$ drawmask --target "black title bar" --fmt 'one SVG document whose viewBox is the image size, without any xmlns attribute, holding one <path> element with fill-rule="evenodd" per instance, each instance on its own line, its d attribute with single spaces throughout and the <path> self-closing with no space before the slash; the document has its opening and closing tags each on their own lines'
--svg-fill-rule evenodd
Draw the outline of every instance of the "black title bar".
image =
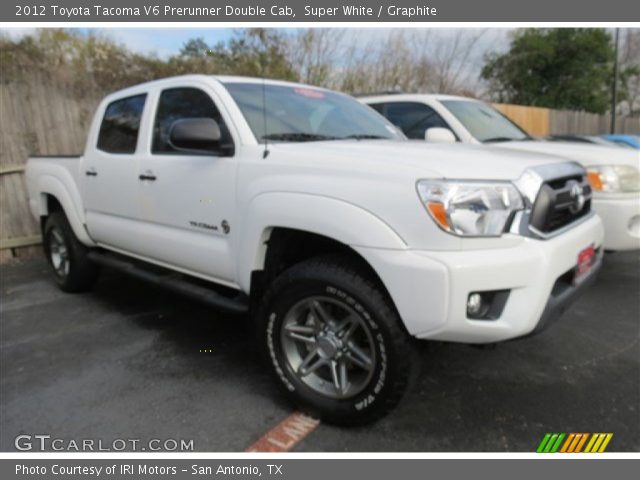
<svg viewBox="0 0 640 480">
<path fill-rule="evenodd" d="M 635 2 L 627 0 L 609 0 L 605 2 L 596 0 L 524 0 L 357 0 L 353 1 L 335 0 L 110 0 L 56 0 L 44 3 L 37 0 L 9 0 L 0 3 L 0 22 L 242 22 L 484 22 L 629 22 L 640 21 L 640 10 Z"/>
</svg>

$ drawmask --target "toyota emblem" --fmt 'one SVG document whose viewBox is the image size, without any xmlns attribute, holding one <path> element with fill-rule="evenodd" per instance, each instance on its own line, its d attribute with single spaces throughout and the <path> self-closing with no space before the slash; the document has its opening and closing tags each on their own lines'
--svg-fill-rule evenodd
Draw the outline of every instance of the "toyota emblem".
<svg viewBox="0 0 640 480">
<path fill-rule="evenodd" d="M 570 212 L 574 214 L 580 212 L 583 208 L 585 204 L 585 197 L 582 185 L 574 180 L 570 180 L 570 196 L 573 202 L 569 208 Z"/>
</svg>

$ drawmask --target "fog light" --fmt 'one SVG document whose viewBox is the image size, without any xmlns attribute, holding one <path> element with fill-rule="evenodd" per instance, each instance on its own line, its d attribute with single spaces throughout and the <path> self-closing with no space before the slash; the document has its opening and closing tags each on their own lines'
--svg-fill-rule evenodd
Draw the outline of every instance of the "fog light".
<svg viewBox="0 0 640 480">
<path fill-rule="evenodd" d="M 467 318 L 474 320 L 497 320 L 501 315 L 509 296 L 510 290 L 496 290 L 492 291 L 472 292 L 468 295 L 467 303 Z"/>
<path fill-rule="evenodd" d="M 468 298 L 467 305 L 467 312 L 468 316 L 473 317 L 477 317 L 480 313 L 483 308 L 483 299 L 481 293 L 471 293 Z"/>
</svg>

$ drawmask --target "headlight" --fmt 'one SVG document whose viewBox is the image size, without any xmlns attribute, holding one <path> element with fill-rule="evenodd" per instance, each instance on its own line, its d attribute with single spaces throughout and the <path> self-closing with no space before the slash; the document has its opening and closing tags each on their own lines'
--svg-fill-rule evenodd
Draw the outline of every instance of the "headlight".
<svg viewBox="0 0 640 480">
<path fill-rule="evenodd" d="M 502 234 L 511 218 L 513 213 L 524 208 L 523 199 L 514 185 L 509 182 L 478 182 L 431 180 L 423 180 L 418 182 L 417 187 L 420 198 L 434 221 L 444 230 L 453 234 L 464 236 L 498 236 Z"/>
<path fill-rule="evenodd" d="M 606 165 L 602 166 L 591 166 L 587 168 L 589 183 L 594 191 L 611 193 L 624 192 L 635 192 L 640 191 L 640 172 L 637 168 L 627 165 Z"/>
</svg>

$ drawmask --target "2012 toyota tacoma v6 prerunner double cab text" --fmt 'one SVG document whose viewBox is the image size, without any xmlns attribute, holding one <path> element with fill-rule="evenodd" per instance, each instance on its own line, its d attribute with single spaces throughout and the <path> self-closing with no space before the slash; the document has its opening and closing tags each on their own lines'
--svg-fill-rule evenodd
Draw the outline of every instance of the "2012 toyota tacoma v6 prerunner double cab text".
<svg viewBox="0 0 640 480">
<path fill-rule="evenodd" d="M 603 231 L 599 218 L 591 211 L 591 191 L 583 167 L 539 154 L 495 148 L 411 142 L 381 116 L 349 96 L 305 85 L 236 77 L 184 76 L 146 83 L 109 95 L 100 105 L 91 126 L 84 156 L 71 158 L 30 157 L 26 172 L 31 209 L 42 225 L 44 248 L 56 280 L 64 291 L 75 292 L 91 288 L 101 265 L 110 266 L 254 319 L 265 359 L 281 387 L 305 410 L 335 424 L 358 424 L 379 418 L 398 402 L 406 387 L 413 361 L 411 353 L 413 338 L 472 343 L 491 343 L 526 335 L 547 326 L 593 280 L 601 264 Z"/>
</svg>

